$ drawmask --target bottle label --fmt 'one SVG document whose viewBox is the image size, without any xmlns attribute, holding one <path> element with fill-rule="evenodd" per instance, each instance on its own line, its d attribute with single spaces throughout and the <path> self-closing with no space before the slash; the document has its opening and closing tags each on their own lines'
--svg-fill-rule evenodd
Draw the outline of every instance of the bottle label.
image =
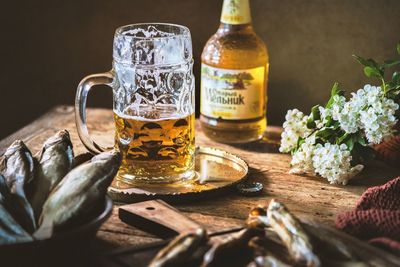
<svg viewBox="0 0 400 267">
<path fill-rule="evenodd" d="M 236 120 L 253 119 L 265 116 L 265 100 L 266 96 L 265 85 L 265 66 L 250 69 L 234 70 L 216 68 L 207 65 L 203 63 L 201 71 L 201 99 L 200 112 L 204 115 L 213 118 L 219 118 L 229 120 Z"/>
<path fill-rule="evenodd" d="M 221 22 L 223 23 L 236 25 L 237 24 L 246 24 L 251 22 L 251 17 L 250 13 L 249 0 L 224 0 L 223 5 L 221 17 Z"/>
</svg>

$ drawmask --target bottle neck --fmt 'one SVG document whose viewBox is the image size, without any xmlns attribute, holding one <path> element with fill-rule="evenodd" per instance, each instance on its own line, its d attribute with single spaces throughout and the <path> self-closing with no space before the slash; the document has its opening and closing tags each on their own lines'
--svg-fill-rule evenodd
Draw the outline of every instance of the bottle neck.
<svg viewBox="0 0 400 267">
<path fill-rule="evenodd" d="M 250 24 L 251 26 L 251 15 L 250 11 L 249 0 L 224 0 L 223 5 L 221 17 L 221 24 L 235 25 L 239 25 Z"/>
<path fill-rule="evenodd" d="M 222 21 L 218 29 L 218 32 L 223 33 L 231 33 L 238 32 L 236 33 L 243 32 L 252 32 L 253 30 L 252 24 L 251 23 L 245 24 L 239 24 L 237 25 L 222 23 Z"/>
</svg>

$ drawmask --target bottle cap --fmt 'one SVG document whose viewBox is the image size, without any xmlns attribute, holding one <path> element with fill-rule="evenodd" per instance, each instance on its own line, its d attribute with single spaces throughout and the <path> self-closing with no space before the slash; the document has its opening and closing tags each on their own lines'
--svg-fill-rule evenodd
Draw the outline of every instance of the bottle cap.
<svg viewBox="0 0 400 267">
<path fill-rule="evenodd" d="M 261 194 L 263 190 L 263 184 L 259 182 L 241 182 L 243 183 L 239 183 L 236 187 L 238 192 L 243 195 L 246 196 L 253 196 Z"/>
</svg>

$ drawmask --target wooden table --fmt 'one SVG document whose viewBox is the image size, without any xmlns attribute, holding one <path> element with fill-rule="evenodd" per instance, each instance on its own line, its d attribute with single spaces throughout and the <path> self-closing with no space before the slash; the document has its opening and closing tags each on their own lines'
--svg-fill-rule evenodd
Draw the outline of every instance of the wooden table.
<svg viewBox="0 0 400 267">
<path fill-rule="evenodd" d="M 330 185 L 325 179 L 318 177 L 304 177 L 288 174 L 289 168 L 290 156 L 278 153 L 277 146 L 267 142 L 262 142 L 245 145 L 235 146 L 217 143 L 206 138 L 202 132 L 199 123 L 196 123 L 196 141 L 197 145 L 217 147 L 239 155 L 250 164 L 250 179 L 262 182 L 265 189 L 261 196 L 255 197 L 244 197 L 234 193 L 225 194 L 212 199 L 199 200 L 195 202 L 177 204 L 177 208 L 191 218 L 211 230 L 221 230 L 241 225 L 246 217 L 250 208 L 255 206 L 259 203 L 266 203 L 273 197 L 286 204 L 289 209 L 301 218 L 311 218 L 327 224 L 333 224 L 335 217 L 339 213 L 352 208 L 363 191 L 369 186 L 381 184 L 398 175 L 400 171 L 390 167 L 381 162 L 374 162 L 364 170 L 359 179 L 346 186 Z M 22 139 L 33 152 L 37 152 L 44 141 L 58 130 L 64 128 L 70 131 L 75 153 L 77 155 L 86 151 L 78 137 L 75 127 L 73 107 L 68 106 L 58 106 L 38 119 L 0 142 L 0 155 L 14 139 Z M 96 244 L 97 249 L 107 249 L 111 247 L 150 243 L 159 240 L 157 237 L 129 226 L 119 220 L 117 214 L 118 207 L 115 205 L 112 217 L 103 225 L 98 233 Z M 93 137 L 104 145 L 112 145 L 114 128 L 111 110 L 101 109 L 88 109 L 89 128 Z M 266 136 L 275 141 L 279 138 L 280 127 L 268 127 Z"/>
</svg>

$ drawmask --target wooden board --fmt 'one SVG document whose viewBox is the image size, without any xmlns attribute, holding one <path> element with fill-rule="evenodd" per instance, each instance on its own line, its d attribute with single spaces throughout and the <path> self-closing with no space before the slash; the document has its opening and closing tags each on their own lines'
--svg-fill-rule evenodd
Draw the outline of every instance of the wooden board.
<svg viewBox="0 0 400 267">
<path fill-rule="evenodd" d="M 196 122 L 196 145 L 215 147 L 237 154 L 249 163 L 250 169 L 249 175 L 251 179 L 262 182 L 265 188 L 263 194 L 257 197 L 245 197 L 238 195 L 233 192 L 210 199 L 188 203 L 181 203 L 175 206 L 177 208 L 190 218 L 213 231 L 239 226 L 247 216 L 249 209 L 259 203 L 265 203 L 273 197 L 286 204 L 289 209 L 300 218 L 317 220 L 326 224 L 332 225 L 337 214 L 352 208 L 363 191 L 369 186 L 382 184 L 400 174 L 400 170 L 392 168 L 381 162 L 374 162 L 365 169 L 358 180 L 346 186 L 331 185 L 325 180 L 319 177 L 304 177 L 288 174 L 289 168 L 290 156 L 278 153 L 277 146 L 272 143 L 277 141 L 281 129 L 277 127 L 268 127 L 267 136 L 271 141 L 245 145 L 229 145 L 216 143 L 205 137 L 201 130 L 199 123 Z M 39 151 L 44 140 L 60 129 L 64 128 L 70 131 L 76 155 L 86 151 L 79 140 L 75 127 L 73 108 L 68 106 L 58 106 L 14 134 L 0 141 L 0 155 L 14 139 L 23 139 L 33 152 Z M 98 234 L 98 239 L 95 245 L 98 251 L 117 246 L 151 243 L 160 239 L 156 237 L 125 224 L 118 219 L 117 207 L 115 207 L 112 216 L 102 227 Z M 94 138 L 104 145 L 110 146 L 113 142 L 114 128 L 112 111 L 104 109 L 88 109 L 89 129 Z"/>
</svg>

